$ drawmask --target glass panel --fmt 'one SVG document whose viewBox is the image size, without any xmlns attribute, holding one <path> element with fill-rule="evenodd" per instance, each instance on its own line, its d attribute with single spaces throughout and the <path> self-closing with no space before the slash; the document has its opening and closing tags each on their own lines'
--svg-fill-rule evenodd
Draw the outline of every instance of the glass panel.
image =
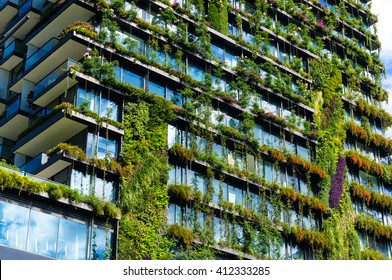
<svg viewBox="0 0 392 280">
<path fill-rule="evenodd" d="M 212 202 L 216 204 L 218 204 L 219 200 L 220 188 L 220 181 L 215 179 L 213 181 L 213 190 L 214 192 L 212 196 Z"/>
<path fill-rule="evenodd" d="M 204 80 L 204 74 L 205 76 L 204 70 L 201 65 L 197 65 L 193 62 L 190 61 L 188 64 L 188 74 L 195 80 L 200 82 Z"/>
<path fill-rule="evenodd" d="M 106 231 L 105 229 L 93 227 L 92 237 L 91 254 L 90 258 L 94 260 L 98 260 L 109 259 L 111 251 L 110 246 L 111 242 L 112 234 L 110 231 Z"/>
<path fill-rule="evenodd" d="M 18 205 L 0 201 L 0 244 L 8 246 L 22 250 L 25 250 L 26 246 L 27 231 L 29 214 L 29 209 Z"/>
<path fill-rule="evenodd" d="M 115 102 L 108 99 L 104 97 L 101 98 L 100 106 L 100 110 L 99 115 L 103 117 L 105 117 L 109 119 L 118 121 L 119 120 L 118 117 L 119 116 L 118 111 L 118 106 Z"/>
<path fill-rule="evenodd" d="M 54 258 L 56 257 L 56 249 L 58 234 L 59 222 L 59 218 L 39 211 L 32 210 L 30 215 L 29 232 L 27 248 L 27 251 L 37 254 L 43 255 Z"/>
<path fill-rule="evenodd" d="M 165 97 L 165 86 L 160 85 L 151 81 L 149 81 L 148 88 L 149 89 L 149 93 L 154 93 L 162 97 Z"/>
<path fill-rule="evenodd" d="M 122 77 L 121 81 L 127 83 L 128 83 L 136 87 L 143 88 L 144 88 L 144 81 L 143 77 L 139 75 L 126 70 L 122 69 Z"/>
<path fill-rule="evenodd" d="M 224 49 L 221 48 L 217 46 L 213 45 L 211 45 L 211 49 L 213 54 L 215 58 L 221 61 L 224 61 Z"/>
<path fill-rule="evenodd" d="M 57 258 L 61 259 L 74 260 L 81 260 L 86 259 L 87 247 L 87 226 L 82 223 L 64 219 L 62 218 L 60 222 L 59 238 L 58 243 Z"/>
<path fill-rule="evenodd" d="M 265 178 L 267 182 L 272 183 L 274 179 L 273 172 L 274 168 L 272 163 L 268 161 L 265 160 L 263 161 L 264 165 L 264 178 Z"/>
</svg>

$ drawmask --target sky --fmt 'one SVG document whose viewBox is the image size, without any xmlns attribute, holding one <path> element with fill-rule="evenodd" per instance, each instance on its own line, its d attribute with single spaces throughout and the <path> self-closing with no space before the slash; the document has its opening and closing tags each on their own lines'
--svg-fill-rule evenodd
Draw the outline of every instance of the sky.
<svg viewBox="0 0 392 280">
<path fill-rule="evenodd" d="M 383 87 L 390 92 L 389 97 L 389 104 L 385 104 L 385 109 L 392 115 L 392 31 L 392 17 L 391 13 L 392 9 L 392 1 L 388 0 L 373 0 L 371 6 L 372 4 L 372 13 L 378 16 L 377 33 L 381 42 L 381 59 L 384 64 L 386 68 L 386 77 L 383 83 Z M 392 129 L 387 130 L 387 135 L 392 139 Z"/>
</svg>

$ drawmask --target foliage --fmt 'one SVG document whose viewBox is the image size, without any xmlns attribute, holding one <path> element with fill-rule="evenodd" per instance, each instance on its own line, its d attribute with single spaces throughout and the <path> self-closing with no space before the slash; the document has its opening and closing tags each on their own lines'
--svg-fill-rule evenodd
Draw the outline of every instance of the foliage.
<svg viewBox="0 0 392 280">
<path fill-rule="evenodd" d="M 339 156 L 335 173 L 332 178 L 329 202 L 330 207 L 336 209 L 340 202 L 341 196 L 343 192 L 344 179 L 346 170 L 346 162 L 345 158 L 340 155 Z"/>
<path fill-rule="evenodd" d="M 392 240 L 392 227 L 383 225 L 382 223 L 364 215 L 358 215 L 356 219 L 356 226 L 359 230 L 363 230 L 377 237 L 381 238 L 385 238 L 389 240 Z"/>
<path fill-rule="evenodd" d="M 67 199 L 69 203 L 76 205 L 78 203 L 85 203 L 91 207 L 96 215 L 112 219 L 119 217 L 120 211 L 112 202 L 108 202 L 98 197 L 91 195 L 87 196 L 83 196 L 76 190 L 74 190 L 67 186 L 46 182 L 40 182 L 26 176 L 21 175 L 21 173 L 14 171 L 8 171 L 3 168 L 0 168 L 0 190 L 9 189 L 17 189 L 21 192 L 24 191 L 35 194 L 40 193 L 47 193 L 52 198 L 57 200 L 62 199 Z"/>
<path fill-rule="evenodd" d="M 174 224 L 169 227 L 167 231 L 167 235 L 176 240 L 177 240 L 177 245 L 183 246 L 187 246 L 191 245 L 192 241 L 193 241 L 193 237 L 192 233 L 189 229 L 177 224 Z"/>
<path fill-rule="evenodd" d="M 353 198 L 357 198 L 365 202 L 368 206 L 373 207 L 380 209 L 386 209 L 390 212 L 392 212 L 392 197 L 378 193 L 378 192 L 371 190 L 370 190 L 356 182 L 352 182 L 350 185 L 350 191 Z"/>
<path fill-rule="evenodd" d="M 223 34 L 227 35 L 228 31 L 228 13 L 227 0 L 212 0 L 214 1 L 209 1 L 208 10 L 208 19 L 211 26 L 211 27 L 215 29 Z"/>
<path fill-rule="evenodd" d="M 378 251 L 370 249 L 366 249 L 362 251 L 361 252 L 361 260 L 386 260 L 387 258 Z"/>
</svg>

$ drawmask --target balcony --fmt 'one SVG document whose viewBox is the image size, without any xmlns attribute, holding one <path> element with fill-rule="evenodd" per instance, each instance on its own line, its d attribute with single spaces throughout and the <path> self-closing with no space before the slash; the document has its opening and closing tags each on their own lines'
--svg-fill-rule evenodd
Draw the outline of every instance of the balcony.
<svg viewBox="0 0 392 280">
<path fill-rule="evenodd" d="M 20 109 L 21 100 L 18 96 L 14 101 L 7 106 L 4 118 L 0 122 L 0 136 L 14 141 L 22 131 L 28 127 L 29 118 L 28 117 L 28 113 Z"/>
<path fill-rule="evenodd" d="M 5 48 L 2 54 L 0 62 L 0 68 L 10 71 L 23 60 L 23 45 L 22 41 L 16 39 L 6 47 Z"/>
<path fill-rule="evenodd" d="M 87 43 L 81 35 L 71 32 L 60 40 L 56 38 L 52 38 L 27 58 L 24 70 L 12 79 L 10 86 L 10 90 L 17 92 L 21 92 L 22 88 L 23 78 L 37 84 L 45 77 L 59 67 L 59 62 L 65 61 L 68 59 L 72 59 L 75 61 L 79 61 L 83 56 L 86 50 L 86 45 Z"/>
<path fill-rule="evenodd" d="M 15 146 L 13 147 L 12 152 L 17 152 L 31 157 L 35 157 L 40 153 L 45 152 L 59 143 L 65 142 L 89 126 L 94 126 L 98 127 L 98 123 L 94 118 L 87 116 L 68 108 L 63 108 L 51 112 L 40 124 L 17 141 Z M 104 129 L 108 129 L 116 133 L 123 135 L 124 131 L 109 124 L 99 124 Z"/>
<path fill-rule="evenodd" d="M 66 27 L 78 21 L 87 21 L 94 16 L 94 12 L 91 11 L 92 8 L 91 5 L 79 0 L 70 0 L 65 2 L 51 17 L 46 24 L 42 25 L 38 29 L 33 31 L 26 39 L 26 43 L 36 46 L 41 46 L 47 42 L 50 38 L 58 36 Z"/>
<path fill-rule="evenodd" d="M 34 90 L 34 95 L 31 101 L 39 106 L 44 107 L 59 96 L 64 93 L 64 91 L 70 88 L 78 82 L 70 77 L 69 76 L 69 71 L 71 66 L 77 64 L 77 62 L 72 60 L 68 59 L 35 85 Z"/>
<path fill-rule="evenodd" d="M 72 159 L 68 156 L 63 151 L 62 153 L 54 155 L 50 157 L 44 153 L 40 153 L 34 158 L 19 168 L 23 171 L 28 173 L 33 174 L 42 178 L 49 178 L 53 176 L 63 170 L 67 167 L 72 164 Z"/>
<path fill-rule="evenodd" d="M 9 21 L 13 18 L 18 14 L 18 8 L 20 1 L 21 0 L 0 0 L 0 32 L 3 32 Z"/>
<path fill-rule="evenodd" d="M 6 35 L 12 31 L 12 36 L 21 40 L 23 40 L 25 37 L 31 30 L 39 21 L 43 11 L 47 6 L 47 1 L 43 0 L 27 0 L 19 6 L 18 12 L 16 16 L 8 23 L 2 35 Z M 14 26 L 18 26 L 16 30 L 14 30 Z"/>
<path fill-rule="evenodd" d="M 17 141 L 12 151 L 13 152 L 21 153 L 31 157 L 36 157 L 40 152 L 45 152 L 52 147 L 61 142 L 65 142 L 72 137 L 83 130 L 88 126 L 86 122 L 83 122 L 84 118 L 81 114 L 71 111 L 71 115 L 67 117 L 67 113 L 66 109 L 62 109 L 57 112 L 52 113 L 44 122 Z"/>
</svg>

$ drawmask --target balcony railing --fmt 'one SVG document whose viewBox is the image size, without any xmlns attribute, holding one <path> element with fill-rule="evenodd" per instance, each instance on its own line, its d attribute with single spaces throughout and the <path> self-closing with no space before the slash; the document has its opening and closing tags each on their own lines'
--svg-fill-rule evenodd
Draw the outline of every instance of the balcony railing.
<svg viewBox="0 0 392 280">
<path fill-rule="evenodd" d="M 16 39 L 4 49 L 2 56 L 2 60 L 6 58 L 14 52 L 18 52 L 22 54 L 23 46 L 22 42 Z"/>
<path fill-rule="evenodd" d="M 27 58 L 25 65 L 25 71 L 31 67 L 34 64 L 41 58 L 51 51 L 59 42 L 60 41 L 56 38 L 52 38 L 40 48 Z"/>
<path fill-rule="evenodd" d="M 10 118 L 12 116 L 19 110 L 20 104 L 20 97 L 18 97 L 14 102 L 9 105 L 8 105 L 6 113 L 6 119 Z"/>
<path fill-rule="evenodd" d="M 22 1 L 20 0 L 0 0 L 0 11 L 7 5 L 10 3 L 12 3 L 16 5 L 20 5 L 18 4 Z"/>
<path fill-rule="evenodd" d="M 36 173 L 36 172 L 41 166 L 47 162 L 48 158 L 48 157 L 45 153 L 41 153 L 20 167 L 20 170 L 29 173 Z"/>
<path fill-rule="evenodd" d="M 35 98 L 37 96 L 47 88 L 61 79 L 63 76 L 67 74 L 71 66 L 77 64 L 77 62 L 70 59 L 68 59 L 54 70 L 54 71 L 49 74 L 36 84 L 34 88 L 34 94 Z"/>
</svg>

